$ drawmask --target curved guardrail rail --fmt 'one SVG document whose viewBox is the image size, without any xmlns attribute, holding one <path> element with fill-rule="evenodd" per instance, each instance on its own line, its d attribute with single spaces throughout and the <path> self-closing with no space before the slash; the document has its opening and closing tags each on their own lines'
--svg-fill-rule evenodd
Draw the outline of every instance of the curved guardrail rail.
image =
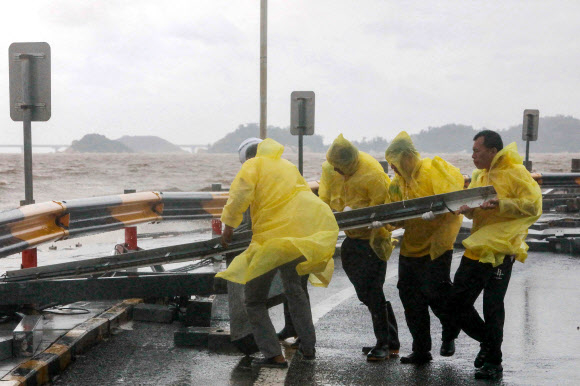
<svg viewBox="0 0 580 386">
<path fill-rule="evenodd" d="M 0 212 L 0 257 L 4 257 L 44 243 L 96 233 L 111 231 L 142 223 L 166 220 L 194 220 L 218 218 L 228 198 L 228 192 L 140 192 L 128 194 L 38 203 L 6 211 Z M 567 188 L 573 187 L 580 188 L 580 173 L 553 173 L 541 174 L 531 174 L 542 187 Z M 316 192 L 318 188 L 317 182 L 309 182 L 311 189 Z M 469 177 L 465 177 L 467 185 Z"/>
<path fill-rule="evenodd" d="M 0 257 L 4 257 L 44 243 L 91 234 L 116 230 L 141 223 L 166 220 L 184 220 L 207 219 L 219 217 L 228 197 L 228 193 L 191 192 L 187 193 L 175 192 L 164 193 L 154 192 L 140 192 L 128 194 L 38 203 L 6 211 L 0 213 Z"/>
</svg>

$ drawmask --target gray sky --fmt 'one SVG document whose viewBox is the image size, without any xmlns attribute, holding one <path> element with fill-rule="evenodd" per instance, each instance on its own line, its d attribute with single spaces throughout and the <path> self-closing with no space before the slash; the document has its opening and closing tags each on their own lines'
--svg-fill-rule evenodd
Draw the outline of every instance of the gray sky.
<svg viewBox="0 0 580 386">
<path fill-rule="evenodd" d="M 341 132 L 351 140 L 381 136 L 390 140 L 402 129 L 415 133 L 430 126 L 458 123 L 499 130 L 521 122 L 524 108 L 538 108 L 542 116 L 561 114 L 580 117 L 580 22 L 580 1 L 496 0 L 481 1 L 367 0 L 270 0 L 268 7 L 268 125 L 289 126 L 290 93 L 295 90 L 313 90 L 316 94 L 316 130 L 328 143 Z M 158 135 L 177 144 L 214 142 L 243 123 L 259 122 L 259 0 L 50 0 L 4 1 L 0 15 L 0 46 L 4 46 L 5 58 L 0 64 L 0 106 L 4 106 L 1 122 L 2 143 L 22 143 L 22 123 L 9 119 L 8 48 L 11 43 L 45 41 L 51 45 L 52 81 L 52 116 L 49 122 L 33 122 L 33 143 L 68 143 L 89 133 L 102 133 L 114 140 L 122 135 Z"/>
</svg>

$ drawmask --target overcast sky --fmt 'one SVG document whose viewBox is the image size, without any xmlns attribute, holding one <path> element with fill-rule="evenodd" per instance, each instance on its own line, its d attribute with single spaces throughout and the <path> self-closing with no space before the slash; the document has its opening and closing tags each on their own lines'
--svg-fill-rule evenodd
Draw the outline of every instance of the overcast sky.
<svg viewBox="0 0 580 386">
<path fill-rule="evenodd" d="M 312 89 L 316 94 L 316 130 L 328 143 L 341 132 L 351 140 L 381 136 L 390 140 L 402 129 L 415 133 L 432 126 L 458 123 L 499 130 L 521 122 L 524 108 L 538 108 L 542 117 L 561 114 L 580 118 L 580 1 L 496 0 L 479 1 L 371 0 L 269 0 L 268 9 L 268 125 L 289 127 L 291 91 Z M 214 142 L 243 123 L 259 122 L 259 74 L 260 0 L 35 0 L 4 1 L 0 15 L 0 46 L 4 47 L 5 59 L 0 61 L 0 105 L 5 113 L 0 117 L 1 143 L 22 143 L 22 122 L 13 122 L 9 115 L 8 48 L 12 42 L 48 42 L 51 47 L 52 79 L 52 118 L 47 122 L 33 122 L 33 144 L 68 143 L 89 133 L 101 133 L 114 140 L 123 135 L 157 135 L 177 144 Z"/>
</svg>

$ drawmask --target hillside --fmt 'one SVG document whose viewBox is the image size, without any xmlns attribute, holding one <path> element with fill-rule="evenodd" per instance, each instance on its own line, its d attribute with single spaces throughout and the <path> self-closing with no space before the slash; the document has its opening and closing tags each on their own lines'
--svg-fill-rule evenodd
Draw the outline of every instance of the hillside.
<svg viewBox="0 0 580 386">
<path fill-rule="evenodd" d="M 139 153 L 184 153 L 186 151 L 164 139 L 156 136 L 124 136 L 116 140 L 116 141 L 123 144 L 133 151 Z"/>
<path fill-rule="evenodd" d="M 578 152 L 580 148 L 580 121 L 572 116 L 558 116 L 539 118 L 538 140 L 530 143 L 531 152 L 540 153 Z M 435 153 L 471 152 L 472 139 L 475 134 L 484 128 L 476 130 L 471 126 L 453 124 L 449 124 L 441 127 L 433 127 L 411 136 L 417 148 L 422 152 Z M 526 144 L 522 139 L 522 124 L 520 123 L 503 130 L 498 130 L 505 144 L 516 142 L 520 152 L 524 153 Z"/>
<path fill-rule="evenodd" d="M 237 129 L 214 143 L 207 151 L 214 153 L 227 153 L 236 152 L 239 145 L 246 138 L 259 136 L 259 125 L 254 123 L 243 125 L 239 125 Z M 268 137 L 277 141 L 292 151 L 297 151 L 298 145 L 298 136 L 291 135 L 289 128 L 282 128 L 270 126 L 267 130 Z M 359 150 L 366 151 L 384 151 L 389 144 L 384 138 L 377 137 L 368 140 L 364 137 L 362 141 L 353 141 L 353 143 Z M 323 136 L 315 135 L 303 137 L 304 151 L 309 152 L 326 152 L 328 145 L 323 144 Z M 332 137 L 330 141 L 335 140 Z"/>
<path fill-rule="evenodd" d="M 74 140 L 71 145 L 65 152 L 94 153 L 132 153 L 133 151 L 128 147 L 122 143 L 109 139 L 103 135 L 97 134 L 87 134 L 79 140 Z"/>
<path fill-rule="evenodd" d="M 238 128 L 213 144 L 209 147 L 208 151 L 212 153 L 229 153 L 236 152 L 240 143 L 246 138 L 259 136 L 259 126 L 255 123 L 249 123 L 251 124 L 239 125 Z M 289 130 L 271 126 L 267 128 L 268 132 L 268 137 L 273 139 L 290 149 L 298 147 L 298 136 L 291 135 Z M 303 141 L 305 151 L 318 152 L 323 152 L 326 148 L 323 144 L 322 137 L 318 135 L 304 136 Z"/>
</svg>

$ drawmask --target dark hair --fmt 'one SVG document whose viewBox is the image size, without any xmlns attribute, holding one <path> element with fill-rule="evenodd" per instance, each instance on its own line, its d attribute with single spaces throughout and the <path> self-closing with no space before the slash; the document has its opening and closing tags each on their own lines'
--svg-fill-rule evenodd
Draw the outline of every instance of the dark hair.
<svg viewBox="0 0 580 386">
<path fill-rule="evenodd" d="M 246 150 L 246 159 L 250 159 L 255 157 L 257 153 L 258 143 L 257 143 L 250 145 Z"/>
<path fill-rule="evenodd" d="M 485 147 L 489 149 L 494 148 L 499 152 L 503 149 L 503 142 L 501 136 L 497 132 L 490 130 L 482 130 L 474 136 L 473 141 L 476 141 L 480 137 L 484 137 L 483 143 Z"/>
</svg>

